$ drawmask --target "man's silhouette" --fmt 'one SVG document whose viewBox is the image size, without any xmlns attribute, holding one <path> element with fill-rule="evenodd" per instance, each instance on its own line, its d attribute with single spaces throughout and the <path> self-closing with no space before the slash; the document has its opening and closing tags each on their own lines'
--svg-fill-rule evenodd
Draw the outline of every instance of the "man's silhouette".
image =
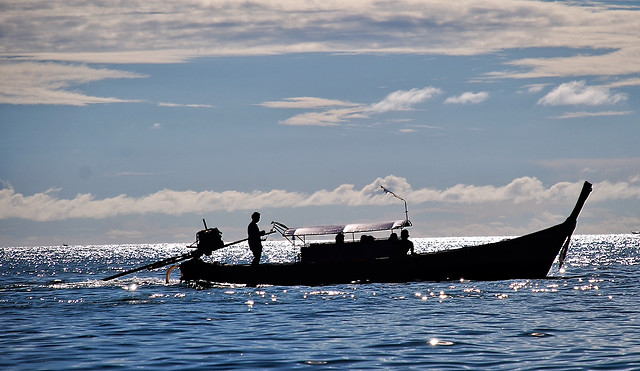
<svg viewBox="0 0 640 371">
<path fill-rule="evenodd" d="M 252 221 L 248 226 L 247 230 L 248 236 L 248 241 L 249 247 L 253 254 L 254 258 L 251 264 L 254 265 L 258 265 L 260 261 L 262 253 L 262 245 L 261 236 L 265 236 L 265 231 L 259 229 L 257 224 L 260 219 L 260 213 L 254 212 L 251 216 Z"/>
</svg>

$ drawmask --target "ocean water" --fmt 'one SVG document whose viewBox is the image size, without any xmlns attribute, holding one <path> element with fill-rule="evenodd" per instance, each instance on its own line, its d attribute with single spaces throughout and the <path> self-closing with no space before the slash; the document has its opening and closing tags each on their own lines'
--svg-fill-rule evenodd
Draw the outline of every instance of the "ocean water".
<svg viewBox="0 0 640 371">
<path fill-rule="evenodd" d="M 180 283 L 177 269 L 165 283 L 166 267 L 156 271 L 143 271 L 108 282 L 99 280 L 106 276 L 188 251 L 182 244 L 28 247 L 1 248 L 0 257 L 0 369 L 6 370 L 231 369 L 385 369 L 494 370 L 585 369 L 640 370 L 640 235 L 583 235 L 574 237 L 563 273 L 554 265 L 547 279 L 534 280 L 426 282 L 398 284 L 352 284 L 315 287 L 250 287 L 226 285 L 195 287 Z M 494 237 L 413 239 L 419 252 L 493 241 Z M 262 261 L 287 261 L 297 254 L 286 242 L 267 242 Z M 214 258 L 228 262 L 247 262 L 251 258 L 246 245 L 238 245 L 215 253 Z"/>
</svg>

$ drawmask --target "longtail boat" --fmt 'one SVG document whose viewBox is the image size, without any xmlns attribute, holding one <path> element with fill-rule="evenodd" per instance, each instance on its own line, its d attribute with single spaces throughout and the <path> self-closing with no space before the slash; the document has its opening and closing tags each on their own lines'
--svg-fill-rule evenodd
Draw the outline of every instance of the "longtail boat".
<svg viewBox="0 0 640 371">
<path fill-rule="evenodd" d="M 399 242 L 394 239 L 365 239 L 343 242 L 306 243 L 306 237 L 324 234 L 350 234 L 381 230 L 401 230 L 410 226 L 405 200 L 405 219 L 391 222 L 341 225 L 298 228 L 288 228 L 283 224 L 274 222 L 273 227 L 292 243 L 301 242 L 300 261 L 281 263 L 269 263 L 256 265 L 212 263 L 196 258 L 183 262 L 179 266 L 182 281 L 204 281 L 212 283 L 288 285 L 320 285 L 349 283 L 466 280 L 545 279 L 557 256 L 561 267 L 566 256 L 578 216 L 592 189 L 590 182 L 585 182 L 574 209 L 565 221 L 549 228 L 518 237 L 491 243 L 448 250 L 407 255 L 395 253 Z"/>
</svg>

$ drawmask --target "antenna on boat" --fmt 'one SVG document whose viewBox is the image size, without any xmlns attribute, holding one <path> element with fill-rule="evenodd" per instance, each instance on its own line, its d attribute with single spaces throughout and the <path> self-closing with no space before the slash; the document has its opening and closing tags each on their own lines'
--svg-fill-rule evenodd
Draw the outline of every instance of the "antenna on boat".
<svg viewBox="0 0 640 371">
<path fill-rule="evenodd" d="M 407 203 L 405 199 L 399 196 L 393 192 L 381 185 L 382 190 L 383 188 L 384 193 L 388 193 L 392 195 L 398 199 L 403 201 L 404 202 L 405 212 L 405 226 L 410 226 L 412 225 L 408 217 L 408 212 Z"/>
</svg>

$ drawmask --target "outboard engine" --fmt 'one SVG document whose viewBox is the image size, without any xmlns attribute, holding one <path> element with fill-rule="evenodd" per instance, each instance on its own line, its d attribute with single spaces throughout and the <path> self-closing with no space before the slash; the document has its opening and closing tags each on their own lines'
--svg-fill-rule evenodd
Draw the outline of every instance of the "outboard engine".
<svg viewBox="0 0 640 371">
<path fill-rule="evenodd" d="M 214 251 L 224 247 L 224 243 L 222 240 L 222 233 L 216 228 L 207 228 L 196 233 L 197 250 L 200 254 L 198 255 L 205 255 L 209 256 Z"/>
</svg>

